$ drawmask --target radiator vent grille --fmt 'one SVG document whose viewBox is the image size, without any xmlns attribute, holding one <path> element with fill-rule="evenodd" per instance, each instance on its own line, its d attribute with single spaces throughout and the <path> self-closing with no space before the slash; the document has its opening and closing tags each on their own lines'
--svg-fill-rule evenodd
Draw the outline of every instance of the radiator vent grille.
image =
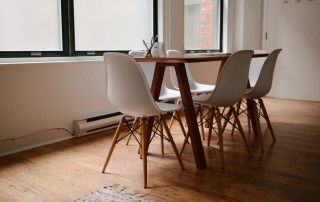
<svg viewBox="0 0 320 202">
<path fill-rule="evenodd" d="M 74 120 L 75 134 L 78 138 L 79 137 L 103 131 L 109 129 L 117 127 L 118 124 L 122 115 L 120 112 L 115 112 L 117 113 L 114 113 L 102 115 L 80 119 Z"/>
</svg>

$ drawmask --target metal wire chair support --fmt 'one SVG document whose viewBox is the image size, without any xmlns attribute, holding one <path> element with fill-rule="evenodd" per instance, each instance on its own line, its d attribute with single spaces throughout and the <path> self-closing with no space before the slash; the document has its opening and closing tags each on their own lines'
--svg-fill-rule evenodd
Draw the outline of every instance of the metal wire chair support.
<svg viewBox="0 0 320 202">
<path fill-rule="evenodd" d="M 169 138 L 162 133 L 161 132 L 159 128 L 160 127 L 161 127 L 162 116 L 161 118 L 157 117 L 156 118 L 155 120 L 157 121 L 153 124 L 153 130 L 152 128 L 153 134 L 153 135 L 150 139 L 150 143 L 148 144 L 150 144 L 153 138 L 157 135 L 162 138 L 168 141 L 169 142 L 170 142 Z"/>
<path fill-rule="evenodd" d="M 136 136 L 136 133 L 140 135 L 142 134 L 136 129 L 138 129 L 142 126 L 141 125 L 140 123 L 137 128 L 133 127 L 133 124 L 136 124 L 136 122 L 133 122 L 131 125 L 130 122 L 132 122 L 126 119 L 128 117 L 133 118 L 129 116 L 125 116 L 124 120 L 124 124 L 126 125 L 128 129 L 126 131 L 117 141 L 117 143 L 119 142 L 131 134 L 133 135 L 135 139 L 138 143 L 141 148 L 142 148 L 142 144 L 141 146 L 140 142 Z"/>
<path fill-rule="evenodd" d="M 238 116 L 242 114 L 246 114 L 246 116 L 249 116 L 246 102 L 246 99 L 243 99 L 239 102 L 241 102 L 238 114 Z M 259 117 L 263 117 L 266 121 L 267 118 L 265 114 L 264 114 L 260 103 L 258 99 L 252 99 L 255 103 L 257 107 L 257 113 Z M 249 125 L 250 127 L 250 122 Z M 249 119 L 248 121 L 250 121 Z"/>
<path fill-rule="evenodd" d="M 227 123 L 229 123 L 238 130 L 239 130 L 238 126 L 234 123 L 231 122 L 232 118 L 233 120 L 234 118 L 232 115 L 233 110 L 235 110 L 234 106 L 230 107 L 229 108 L 228 113 L 224 114 L 221 113 L 221 117 L 225 120 L 225 124 L 224 122 L 222 130 L 223 133 L 226 127 Z M 202 114 L 202 118 L 206 121 L 205 122 L 209 124 L 216 134 L 218 134 L 217 130 L 213 127 L 216 123 L 216 122 L 209 123 L 211 122 L 208 120 L 212 119 L 212 116 L 208 116 L 211 111 L 211 110 L 208 106 L 204 106 L 203 109 L 204 110 L 198 109 L 202 112 L 199 113 Z M 198 126 L 201 126 L 202 123 L 201 120 L 198 122 Z M 209 110 L 204 114 L 203 111 L 204 113 L 205 108 Z"/>
<path fill-rule="evenodd" d="M 128 129 L 125 132 L 117 141 L 117 143 L 126 138 L 127 136 L 132 135 L 134 135 L 133 136 L 141 148 L 142 148 L 142 146 L 138 138 L 137 139 L 137 135 L 142 135 L 139 131 L 141 124 L 139 124 L 136 122 L 130 123 L 133 121 L 128 120 L 127 117 L 133 118 L 129 116 L 125 116 L 124 123 L 124 125 L 126 125 Z M 169 142 L 170 142 L 170 140 L 167 136 L 162 133 L 160 129 L 161 125 L 162 118 L 156 117 L 152 129 L 153 134 L 151 137 L 149 142 L 148 143 L 149 146 L 150 144 L 156 135 L 157 135 L 162 138 Z M 163 116 L 169 115 L 172 116 L 174 115 L 169 113 Z M 135 127 L 132 126 L 135 125 Z M 139 125 L 136 125 L 137 124 Z"/>
</svg>

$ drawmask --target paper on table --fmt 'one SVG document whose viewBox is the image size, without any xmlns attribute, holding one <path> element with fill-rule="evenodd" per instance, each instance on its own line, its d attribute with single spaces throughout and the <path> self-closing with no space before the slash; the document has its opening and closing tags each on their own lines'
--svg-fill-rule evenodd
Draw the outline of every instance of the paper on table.
<svg viewBox="0 0 320 202">
<path fill-rule="evenodd" d="M 155 42 L 154 46 L 152 48 L 151 53 L 153 57 L 166 57 L 166 52 L 163 42 Z"/>
</svg>

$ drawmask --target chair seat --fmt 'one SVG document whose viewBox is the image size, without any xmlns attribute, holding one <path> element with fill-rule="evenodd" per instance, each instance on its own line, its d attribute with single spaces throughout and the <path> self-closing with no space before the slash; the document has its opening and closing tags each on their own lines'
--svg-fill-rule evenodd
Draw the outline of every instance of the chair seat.
<svg viewBox="0 0 320 202">
<path fill-rule="evenodd" d="M 193 89 L 191 89 L 191 92 L 194 93 L 209 93 L 213 92 L 213 91 L 215 87 L 215 85 L 211 85 L 207 84 L 196 83 Z"/>
<path fill-rule="evenodd" d="M 155 102 L 157 106 L 158 106 L 161 111 L 166 112 L 174 111 L 178 111 L 184 108 L 182 105 L 173 104 L 171 103 Z"/>
<path fill-rule="evenodd" d="M 147 188 L 147 156 L 149 143 L 152 138 L 149 136 L 155 127 L 154 124 L 158 124 L 155 130 L 160 131 L 161 140 L 164 139 L 162 127 L 166 130 L 167 139 L 170 143 L 173 149 L 181 168 L 184 169 L 184 167 L 168 126 L 165 120 L 165 116 L 167 112 L 175 112 L 184 108 L 182 105 L 168 103 L 158 102 L 155 101 L 151 93 L 149 83 L 143 70 L 133 57 L 123 53 L 109 52 L 103 54 L 105 64 L 107 80 L 107 94 L 110 102 L 117 110 L 123 114 L 115 134 L 103 167 L 102 172 L 104 173 L 114 150 L 116 143 L 123 139 L 127 134 L 135 132 L 135 123 L 133 127 L 126 123 L 126 115 L 136 118 L 133 123 L 139 122 L 140 131 L 138 132 L 141 136 L 140 145 L 141 157 L 143 161 L 143 169 L 144 187 Z M 126 133 L 120 138 L 120 134 L 124 125 L 129 127 Z M 157 121 L 153 121 L 155 117 Z M 159 125 L 161 129 L 157 129 Z M 181 126 L 181 120 L 179 118 Z"/>
<path fill-rule="evenodd" d="M 248 119 L 249 133 L 250 131 L 250 121 L 252 122 L 254 131 L 259 137 L 260 142 L 261 146 L 261 152 L 264 152 L 263 139 L 261 134 L 260 117 L 263 117 L 266 121 L 274 142 L 276 140 L 268 114 L 262 98 L 268 94 L 271 89 L 273 79 L 274 71 L 278 56 L 282 49 L 276 49 L 271 52 L 267 58 L 260 59 L 257 61 L 258 57 L 254 62 L 251 63 L 250 69 L 259 70 L 259 71 L 255 73 L 256 77 L 250 78 L 250 82 L 251 88 L 245 90 L 244 98 L 246 98 L 246 108 L 240 110 L 246 114 L 247 114 Z M 241 101 L 239 101 L 237 105 L 238 109 L 238 114 L 241 107 Z"/>
<path fill-rule="evenodd" d="M 209 104 L 211 103 L 206 103 L 206 102 L 211 96 L 211 94 L 202 94 L 200 95 L 192 96 L 193 102 L 199 102 L 205 104 Z"/>
<path fill-rule="evenodd" d="M 239 51 L 231 55 L 224 65 L 216 83 L 216 86 L 213 87 L 212 93 L 196 95 L 192 97 L 194 103 L 198 105 L 198 114 L 200 114 L 200 124 L 203 135 L 204 133 L 204 124 L 208 124 L 209 128 L 208 135 L 208 146 L 210 146 L 211 134 L 214 130 L 218 136 L 219 151 L 221 160 L 221 167 L 224 168 L 224 160 L 223 137 L 223 133 L 227 123 L 229 123 L 232 114 L 235 120 L 249 154 L 251 157 L 251 152 L 249 147 L 243 130 L 234 107 L 232 106 L 236 103 L 243 97 L 245 89 L 247 84 L 248 78 L 249 67 L 253 53 L 253 51 L 249 50 L 242 50 L 244 51 Z M 219 107 L 229 107 L 227 114 L 220 111 Z M 187 136 L 184 141 L 180 154 L 181 154 L 186 144 L 188 136 Z M 217 130 L 214 129 L 214 124 L 218 125 L 217 126 Z M 206 114 L 203 113 L 206 108 Z M 222 119 L 226 120 L 222 123 Z M 215 123 L 213 120 L 214 117 Z"/>
<path fill-rule="evenodd" d="M 194 79 L 187 64 L 185 64 L 186 74 L 187 72 L 187 77 L 189 84 L 191 93 L 199 94 L 202 93 L 209 93 L 213 91 L 215 87 L 214 85 L 199 83 L 195 80 Z M 179 89 L 178 82 L 175 71 L 175 69 L 174 67 L 170 67 L 170 76 L 172 84 L 173 84 L 174 88 Z M 167 56 L 170 57 L 180 57 L 184 55 L 179 51 L 177 50 L 167 50 Z"/>
<path fill-rule="evenodd" d="M 181 96 L 180 91 L 175 90 L 167 88 L 168 87 L 162 86 L 166 88 L 166 89 L 161 91 L 161 93 L 159 97 L 159 100 L 166 101 L 173 101 L 181 98 Z"/>
<path fill-rule="evenodd" d="M 248 88 L 246 89 L 244 94 L 247 95 L 251 93 L 249 92 L 251 92 L 253 88 Z"/>
<path fill-rule="evenodd" d="M 245 98 L 249 98 L 253 99 L 260 98 L 260 96 L 253 96 L 255 95 L 251 92 L 253 92 L 253 88 L 249 88 L 245 90 L 244 98 L 245 96 Z"/>
</svg>

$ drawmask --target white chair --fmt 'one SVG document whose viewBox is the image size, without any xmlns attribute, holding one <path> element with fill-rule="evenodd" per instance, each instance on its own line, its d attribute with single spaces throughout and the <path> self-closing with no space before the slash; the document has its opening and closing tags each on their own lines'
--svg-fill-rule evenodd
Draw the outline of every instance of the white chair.
<svg viewBox="0 0 320 202">
<path fill-rule="evenodd" d="M 214 90 L 215 86 L 213 85 L 198 83 L 193 77 L 189 69 L 187 64 L 185 64 L 188 80 L 191 92 L 197 94 L 206 93 L 210 93 Z M 172 84 L 175 87 L 173 88 L 179 89 L 178 84 L 178 83 L 174 67 L 170 67 L 170 76 Z M 176 50 L 167 50 L 167 56 L 170 57 L 178 57 L 183 55 L 180 51 Z"/>
<path fill-rule="evenodd" d="M 231 55 L 224 65 L 221 72 L 216 84 L 215 88 L 211 94 L 205 94 L 193 96 L 193 100 L 196 104 L 200 104 L 209 110 L 212 115 L 209 117 L 206 116 L 209 114 L 203 114 L 203 111 L 199 110 L 200 114 L 200 119 L 205 119 L 205 122 L 209 124 L 209 129 L 208 144 L 210 143 L 212 130 L 213 130 L 213 118 L 215 117 L 218 129 L 217 133 L 219 140 L 219 148 L 221 160 L 221 165 L 223 169 L 224 167 L 223 135 L 224 131 L 221 122 L 222 118 L 225 119 L 225 122 L 229 122 L 230 117 L 233 114 L 249 155 L 252 156 L 244 133 L 241 124 L 235 111 L 234 104 L 241 100 L 244 94 L 246 88 L 248 77 L 249 68 L 250 62 L 254 51 L 248 50 L 242 50 L 244 51 L 239 51 Z M 228 114 L 221 114 L 219 107 L 229 108 Z M 186 138 L 183 145 L 180 155 L 183 150 L 186 143 Z M 204 124 L 201 120 L 202 125 Z"/>
<path fill-rule="evenodd" d="M 257 81 L 260 72 L 263 64 L 265 61 L 267 57 L 255 57 L 257 58 L 252 58 L 249 69 L 249 82 L 250 86 L 254 86 Z M 263 50 L 254 50 L 254 54 L 267 54 L 267 51 Z"/>
<path fill-rule="evenodd" d="M 185 64 L 186 71 L 189 84 L 191 93 L 195 94 L 210 93 L 214 90 L 215 86 L 216 85 L 213 85 L 198 83 L 193 77 L 189 68 L 187 64 Z M 174 67 L 170 67 L 170 76 L 172 84 L 174 88 L 179 89 L 178 83 Z M 183 56 L 183 55 L 180 51 L 176 50 L 167 50 L 167 57 L 176 57 Z M 175 119 L 171 119 L 171 121 L 169 127 L 170 129 L 172 125 L 174 120 Z M 205 138 L 203 134 L 203 136 L 203 141 Z"/>
<path fill-rule="evenodd" d="M 163 83 L 161 87 L 161 89 L 159 97 L 159 101 L 164 102 L 176 102 L 179 104 L 178 100 L 182 98 L 181 97 L 180 91 L 171 89 L 169 88 Z M 153 62 L 140 62 L 139 64 L 145 75 L 148 82 L 149 87 L 151 87 L 154 71 L 155 67 L 155 63 Z M 186 133 L 180 117 L 179 112 L 175 111 L 172 118 L 170 122 L 169 129 L 171 129 L 172 125 L 174 119 L 178 120 L 178 122 L 182 131 L 183 135 L 186 136 Z M 128 54 L 133 57 L 144 57 L 146 53 L 145 51 L 133 50 L 128 52 Z M 164 152 L 162 139 L 161 141 L 161 145 L 162 155 Z M 130 135 L 127 141 L 127 145 L 128 144 L 132 136 Z M 162 132 L 162 127 L 160 127 L 160 132 Z"/>
<path fill-rule="evenodd" d="M 169 101 L 173 101 L 177 100 L 181 98 L 180 91 L 178 90 L 174 90 L 169 88 L 164 84 L 162 84 L 159 99 L 161 101 L 167 102 Z M 155 67 L 155 63 L 153 62 L 141 62 L 139 64 L 143 71 L 147 79 L 149 86 L 151 86 L 152 81 Z M 130 55 L 133 57 L 142 57 L 146 54 L 145 53 L 144 51 L 129 51 L 129 55 Z"/>
<path fill-rule="evenodd" d="M 267 57 L 255 57 L 257 58 L 252 58 L 249 69 L 249 77 L 248 86 L 254 86 L 256 83 L 258 79 L 259 75 L 260 72 L 264 62 L 265 62 L 266 58 Z M 254 50 L 254 54 L 266 54 L 267 52 L 268 51 L 262 50 Z M 247 116 L 248 130 L 249 135 L 251 133 L 250 118 L 251 117 Z M 245 110 L 241 109 L 241 108 L 241 107 L 237 109 L 237 113 L 244 113 Z M 242 100 L 243 101 L 239 102 L 237 106 L 246 105 L 245 104 L 247 103 Z M 234 132 L 234 128 L 233 126 L 231 134 L 235 133 Z M 245 107 L 244 107 L 242 106 L 242 108 L 247 108 Z"/>
<path fill-rule="evenodd" d="M 252 82 L 254 87 L 246 89 L 243 101 L 244 99 L 248 103 L 252 103 L 252 107 L 254 112 L 255 118 L 254 116 L 255 123 L 260 141 L 261 147 L 261 152 L 265 151 L 264 150 L 263 141 L 261 130 L 260 117 L 264 117 L 266 121 L 274 142 L 276 141 L 274 133 L 268 114 L 263 101 L 262 97 L 266 96 L 271 90 L 274 72 L 275 67 L 278 56 L 282 49 L 273 50 L 265 60 L 258 75 L 259 75 L 255 82 Z M 249 113 L 245 111 L 248 109 L 241 110 L 247 113 L 248 117 L 248 124 L 250 128 Z M 254 64 L 249 67 L 251 68 L 255 68 Z M 241 106 L 239 101 L 238 108 Z"/>
<path fill-rule="evenodd" d="M 108 154 L 102 170 L 104 173 L 108 164 L 116 144 L 118 141 L 121 130 L 125 121 L 125 116 L 139 117 L 142 126 L 142 139 L 141 144 L 143 160 L 144 187 L 147 187 L 147 150 L 149 141 L 146 137 L 146 122 L 149 118 L 158 116 L 164 127 L 181 168 L 184 169 L 184 167 L 169 129 L 165 121 L 163 121 L 163 113 L 171 112 L 183 109 L 181 105 L 158 102 L 154 101 L 149 88 L 145 75 L 139 65 L 134 58 L 126 54 L 109 52 L 104 54 L 104 58 L 107 77 L 107 93 L 110 103 L 116 107 L 120 112 L 124 114 L 119 124 L 115 134 Z"/>
</svg>

